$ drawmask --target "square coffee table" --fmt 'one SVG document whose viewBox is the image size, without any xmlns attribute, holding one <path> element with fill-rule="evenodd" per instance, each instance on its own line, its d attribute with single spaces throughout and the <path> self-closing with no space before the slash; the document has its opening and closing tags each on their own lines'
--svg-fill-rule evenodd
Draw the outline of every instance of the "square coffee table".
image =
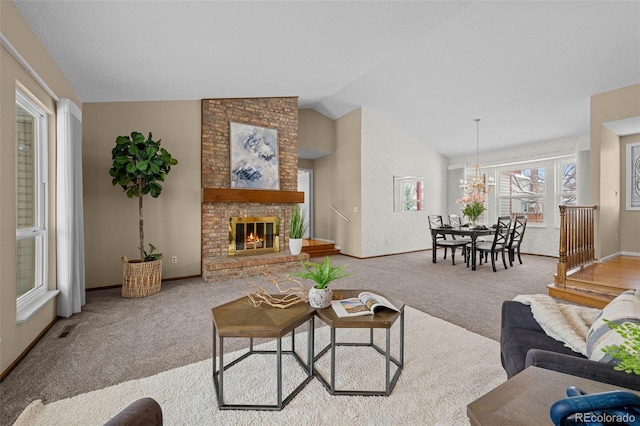
<svg viewBox="0 0 640 426">
<path fill-rule="evenodd" d="M 316 315 L 324 322 L 330 326 L 330 343 L 315 356 L 314 362 L 316 362 L 330 350 L 330 377 L 328 381 L 316 368 L 314 373 L 330 394 L 339 395 L 389 396 L 393 389 L 403 368 L 404 358 L 404 303 L 396 299 L 390 298 L 375 292 L 388 299 L 400 312 L 384 309 L 372 315 L 349 317 L 338 317 L 332 307 L 317 310 Z M 360 390 L 336 389 L 336 362 L 340 362 L 336 358 L 336 349 L 339 346 L 371 347 L 385 358 L 385 390 Z M 369 341 L 365 343 L 347 342 L 337 342 L 336 337 L 336 330 L 342 328 L 352 328 L 369 329 Z M 399 357 L 395 358 L 391 354 L 391 328 L 399 318 Z M 386 329 L 385 349 L 380 348 L 374 341 L 374 329 Z M 361 292 L 369 290 L 333 290 L 334 295 L 339 294 L 344 298 L 357 297 Z M 395 373 L 391 376 L 391 366 L 392 362 L 396 367 Z"/>
<path fill-rule="evenodd" d="M 313 379 L 314 344 L 314 309 L 307 303 L 303 302 L 281 309 L 265 304 L 255 307 L 247 296 L 228 303 L 212 308 L 213 330 L 213 380 L 219 409 L 252 410 L 280 410 Z M 275 361 L 277 365 L 277 385 L 276 394 L 277 402 L 273 404 L 229 404 L 225 402 L 224 393 L 224 378 L 226 371 L 253 354 L 275 354 Z M 291 355 L 304 370 L 306 374 L 305 379 L 287 396 L 283 399 L 282 382 L 282 354 Z M 248 351 L 230 363 L 224 365 L 224 338 L 242 338 L 250 338 L 250 345 Z M 309 324 L 307 348 L 307 362 L 305 363 L 295 349 L 295 329 L 305 323 Z M 255 350 L 253 346 L 253 338 L 276 338 L 277 350 Z M 282 350 L 282 339 L 291 331 L 291 350 Z M 219 338 L 219 355 L 217 349 L 217 342 Z M 216 357 L 217 353 L 219 362 L 216 367 Z"/>
<path fill-rule="evenodd" d="M 595 393 L 616 390 L 630 390 L 620 387 L 534 366 L 530 366 L 489 392 L 475 400 L 467 406 L 467 413 L 471 426 L 517 425 L 529 425 L 533 426 L 548 425 L 553 425 L 550 415 L 550 408 L 556 401 L 566 398 L 566 389 L 570 386 L 575 386 L 588 393 Z M 640 394 L 636 391 L 629 391 Z"/>
</svg>

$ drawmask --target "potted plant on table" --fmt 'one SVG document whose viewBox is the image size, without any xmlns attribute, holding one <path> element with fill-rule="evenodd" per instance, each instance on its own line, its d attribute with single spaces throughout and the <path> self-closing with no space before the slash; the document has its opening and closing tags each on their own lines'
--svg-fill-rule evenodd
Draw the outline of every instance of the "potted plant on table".
<svg viewBox="0 0 640 426">
<path fill-rule="evenodd" d="M 154 252 L 156 248 L 149 243 L 149 252 L 145 252 L 144 237 L 143 206 L 144 194 L 156 198 L 162 193 L 162 183 L 174 165 L 178 164 L 178 160 L 172 157 L 170 153 L 161 147 L 161 140 L 153 141 L 151 132 L 146 139 L 141 133 L 133 131 L 130 136 L 118 136 L 112 154 L 113 163 L 109 173 L 112 177 L 112 185 L 121 187 L 128 197 L 138 199 L 139 227 L 139 247 L 140 259 L 130 261 L 123 255 L 124 271 L 122 293 L 122 297 L 144 297 L 160 292 L 162 264 L 161 259 L 163 254 Z"/>
<path fill-rule="evenodd" d="M 473 228 L 477 227 L 477 219 L 483 214 L 486 209 L 485 204 L 485 198 L 484 194 L 473 193 L 467 197 L 459 198 L 456 202 L 463 205 L 462 214 L 467 217 L 468 217 L 471 223 L 470 227 Z"/>
<path fill-rule="evenodd" d="M 306 215 L 306 211 L 300 208 L 299 204 L 295 204 L 293 208 L 290 222 L 289 237 L 289 247 L 292 255 L 298 255 L 301 253 L 303 238 L 308 228 L 308 224 L 305 219 Z"/>
<path fill-rule="evenodd" d="M 309 302 L 312 308 L 325 308 L 330 306 L 332 298 L 332 291 L 328 287 L 329 283 L 336 280 L 351 275 L 341 273 L 349 264 L 339 267 L 332 265 L 329 257 L 327 256 L 322 264 L 318 264 L 313 262 L 303 262 L 302 265 L 306 271 L 292 275 L 311 280 L 317 284 L 309 290 Z"/>
</svg>

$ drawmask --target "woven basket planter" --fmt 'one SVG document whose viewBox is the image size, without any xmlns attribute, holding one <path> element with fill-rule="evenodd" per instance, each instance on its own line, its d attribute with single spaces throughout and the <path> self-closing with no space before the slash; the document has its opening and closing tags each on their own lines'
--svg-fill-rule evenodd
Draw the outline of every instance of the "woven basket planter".
<svg viewBox="0 0 640 426">
<path fill-rule="evenodd" d="M 134 298 L 150 296 L 159 292 L 161 288 L 162 260 L 143 262 L 138 260 L 130 261 L 123 255 L 122 260 L 124 265 L 123 272 L 123 284 L 121 294 L 123 298 Z"/>
</svg>

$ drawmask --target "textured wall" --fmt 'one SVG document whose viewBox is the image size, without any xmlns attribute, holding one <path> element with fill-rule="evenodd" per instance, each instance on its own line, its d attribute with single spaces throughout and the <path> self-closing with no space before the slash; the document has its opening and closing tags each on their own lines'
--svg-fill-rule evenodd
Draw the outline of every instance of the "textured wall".
<svg viewBox="0 0 640 426">
<path fill-rule="evenodd" d="M 431 214 L 446 214 L 447 159 L 420 141 L 404 132 L 392 124 L 382 119 L 369 109 L 362 108 L 362 256 L 366 257 L 425 249 L 431 247 L 427 216 Z M 424 196 L 424 210 L 420 212 L 394 212 L 393 192 L 393 176 L 424 176 L 425 187 Z"/>
</svg>

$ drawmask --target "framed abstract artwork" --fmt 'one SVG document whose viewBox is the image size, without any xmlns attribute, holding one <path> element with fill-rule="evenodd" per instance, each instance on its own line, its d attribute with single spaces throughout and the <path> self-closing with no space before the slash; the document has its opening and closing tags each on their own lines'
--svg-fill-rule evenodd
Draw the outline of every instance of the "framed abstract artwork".
<svg viewBox="0 0 640 426">
<path fill-rule="evenodd" d="M 626 210 L 640 210 L 640 142 L 636 143 L 631 143 L 626 145 Z"/>
<path fill-rule="evenodd" d="M 245 124 L 230 122 L 230 132 L 231 188 L 279 190 L 279 170 L 278 147 L 278 137 L 277 130 Z"/>
</svg>

